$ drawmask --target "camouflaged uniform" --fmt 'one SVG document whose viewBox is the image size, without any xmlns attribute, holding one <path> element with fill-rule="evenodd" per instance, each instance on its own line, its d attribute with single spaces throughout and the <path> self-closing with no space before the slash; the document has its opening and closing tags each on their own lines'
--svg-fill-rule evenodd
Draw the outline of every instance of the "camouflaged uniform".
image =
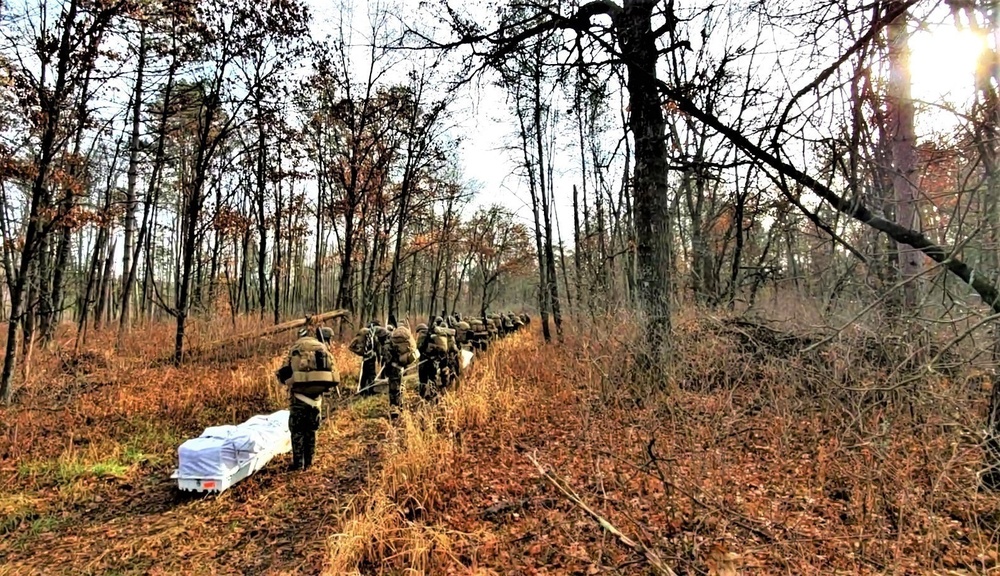
<svg viewBox="0 0 1000 576">
<path fill-rule="evenodd" d="M 448 346 L 445 334 L 446 328 L 436 324 L 429 328 L 423 339 L 419 348 L 421 354 L 420 363 L 418 370 L 420 375 L 419 394 L 425 400 L 433 400 L 446 385 L 447 381 Z"/>
<path fill-rule="evenodd" d="M 385 365 L 384 372 L 388 380 L 388 390 L 390 409 L 390 418 L 396 418 L 402 406 L 402 378 L 404 370 L 417 359 L 415 342 L 406 326 L 401 326 L 393 331 L 386 340 L 386 344 L 383 348 Z M 409 341 L 410 352 L 406 354 L 401 353 L 398 346 L 392 341 L 396 336 L 404 334 Z"/>
<path fill-rule="evenodd" d="M 326 344 L 309 335 L 308 330 L 302 329 L 299 333 L 299 338 L 292 347 L 277 374 L 278 379 L 290 389 L 289 429 L 291 436 L 293 459 L 291 468 L 305 470 L 312 466 L 315 448 L 316 435 L 320 422 L 321 396 L 327 390 L 339 385 L 340 379 L 338 370 Z"/>
<path fill-rule="evenodd" d="M 513 322 L 511 316 L 513 315 L 503 314 L 501 319 L 502 333 L 504 336 L 512 334 L 514 331 L 514 327 Z"/>
<path fill-rule="evenodd" d="M 377 370 L 377 362 L 378 358 L 375 333 L 372 327 L 365 327 L 360 330 L 349 346 L 351 352 L 361 357 L 362 361 L 357 390 L 362 396 L 369 396 L 375 393 L 374 386 Z"/>
<path fill-rule="evenodd" d="M 474 318 L 469 321 L 472 333 L 470 340 L 474 349 L 478 351 L 485 351 L 488 347 L 488 337 L 489 335 L 485 324 L 483 320 L 479 318 Z"/>
<path fill-rule="evenodd" d="M 472 333 L 470 324 L 467 322 L 459 320 L 455 325 L 456 337 L 455 337 L 457 346 L 461 350 L 472 350 Z"/>
<path fill-rule="evenodd" d="M 428 351 L 428 326 L 422 323 L 418 325 L 416 329 L 417 333 L 416 341 L 418 350 L 420 351 L 421 357 L 418 367 L 418 393 L 420 397 L 426 400 L 431 396 L 434 389 L 434 380 L 436 376 L 437 367 L 433 357 Z"/>
<path fill-rule="evenodd" d="M 457 331 L 455 328 L 450 328 L 448 332 L 448 371 L 446 387 L 453 390 L 457 388 L 458 381 L 461 376 L 460 349 L 458 344 Z"/>
</svg>

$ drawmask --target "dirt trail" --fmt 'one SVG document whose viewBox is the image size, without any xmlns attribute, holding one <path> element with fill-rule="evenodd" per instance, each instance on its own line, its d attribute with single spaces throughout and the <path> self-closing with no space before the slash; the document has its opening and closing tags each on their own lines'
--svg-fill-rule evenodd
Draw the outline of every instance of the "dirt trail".
<svg viewBox="0 0 1000 576">
<path fill-rule="evenodd" d="M 180 492 L 169 477 L 176 463 L 175 442 L 165 444 L 127 473 L 59 479 L 60 468 L 45 468 L 35 481 L 8 467 L 0 480 L 0 535 L 0 576 L 30 574 L 116 575 L 139 574 L 319 574 L 328 566 L 331 539 L 370 498 L 368 482 L 379 478 L 390 453 L 401 449 L 392 443 L 405 440 L 391 429 L 385 394 L 373 398 L 338 401 L 319 432 L 316 462 L 309 472 L 287 473 L 291 454 L 279 456 L 259 472 L 220 495 L 203 495 Z M 37 425 L 46 442 L 57 442 L 68 430 L 87 435 L 86 443 L 130 437 L 134 433 L 109 422 L 99 430 L 56 420 Z M 126 374 L 114 381 L 112 398 L 127 398 L 116 406 L 100 395 L 85 401 L 113 416 L 122 412 L 122 403 L 134 402 L 138 410 L 149 410 L 149 403 L 126 383 L 137 379 Z M 201 373 L 197 364 L 174 375 L 179 382 L 171 390 L 160 386 L 160 398 L 187 394 L 192 382 L 219 380 L 219 373 Z M 484 368 L 493 370 L 493 362 L 509 356 L 510 348 L 528 345 L 517 337 L 478 359 L 465 378 L 474 382 Z M 249 402 L 259 411 L 268 403 L 252 389 L 234 397 L 208 397 L 220 405 Z M 239 418 L 244 409 L 225 417 L 218 408 L 203 404 L 193 415 L 199 421 Z M 57 444 L 31 455 L 43 464 L 59 464 Z M 10 502 L 27 501 L 27 516 L 10 516 Z M 174 422 L 139 411 L 133 415 L 170 428 Z M 410 409 L 417 409 L 422 403 L 411 388 L 405 397 Z M 190 436 L 191 419 L 182 426 L 184 437 Z M 184 400 L 198 406 L 203 396 Z M 271 372 L 263 363 L 261 376 Z M 416 383 L 407 377 L 408 389 Z"/>
<path fill-rule="evenodd" d="M 384 416 L 383 401 L 364 401 L 368 413 L 350 405 L 339 408 L 324 424 L 318 438 L 317 460 L 310 472 L 289 473 L 285 471 L 291 455 L 278 456 L 264 469 L 221 495 L 191 495 L 177 491 L 166 467 L 155 471 L 146 485 L 134 486 L 116 479 L 101 489 L 127 491 L 129 497 L 104 508 L 100 496 L 80 508 L 64 511 L 56 529 L 33 536 L 0 539 L 1 574 L 270 574 L 277 573 L 318 574 L 323 568 L 327 538 L 338 530 L 345 506 L 364 489 L 369 474 L 379 466 L 382 443 L 388 424 Z"/>
</svg>

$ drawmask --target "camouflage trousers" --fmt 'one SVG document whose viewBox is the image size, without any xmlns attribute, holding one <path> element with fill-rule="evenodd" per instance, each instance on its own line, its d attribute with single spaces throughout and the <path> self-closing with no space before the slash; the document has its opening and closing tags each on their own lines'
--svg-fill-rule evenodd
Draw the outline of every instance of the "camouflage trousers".
<svg viewBox="0 0 1000 576">
<path fill-rule="evenodd" d="M 390 408 L 390 413 L 397 413 L 402 406 L 402 379 L 403 369 L 394 363 L 391 363 L 385 367 L 385 373 L 388 380 L 388 392 Z"/>
<path fill-rule="evenodd" d="M 370 358 L 363 360 L 362 365 L 361 377 L 359 383 L 359 389 L 363 396 L 370 396 L 375 393 L 374 386 L 377 371 L 376 358 L 373 356 Z"/>
<path fill-rule="evenodd" d="M 460 352 L 456 350 L 448 354 L 448 359 L 449 369 L 448 374 L 447 387 L 452 390 L 456 390 L 461 373 Z"/>
<path fill-rule="evenodd" d="M 316 441 L 316 435 L 320 422 L 320 410 L 305 403 L 293 396 L 290 404 L 289 427 L 291 438 L 293 457 L 292 468 L 306 470 L 312 465 Z"/>
<path fill-rule="evenodd" d="M 436 359 L 426 354 L 421 360 L 418 369 L 419 384 L 418 391 L 421 398 L 425 400 L 431 400 L 436 395 L 436 391 L 437 364 Z"/>
</svg>

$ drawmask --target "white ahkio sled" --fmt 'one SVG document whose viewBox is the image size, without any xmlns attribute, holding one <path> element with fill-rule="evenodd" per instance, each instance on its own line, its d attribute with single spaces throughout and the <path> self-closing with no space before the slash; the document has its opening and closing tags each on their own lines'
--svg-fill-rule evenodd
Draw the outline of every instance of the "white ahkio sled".
<svg viewBox="0 0 1000 576">
<path fill-rule="evenodd" d="M 464 350 L 464 349 L 460 351 L 460 367 L 463 371 L 470 365 L 473 358 L 474 354 L 471 350 Z"/>
<path fill-rule="evenodd" d="M 170 477 L 177 480 L 179 489 L 186 491 L 220 493 L 263 468 L 276 455 L 291 452 L 291 440 L 288 424 L 289 410 L 282 410 L 272 414 L 255 416 L 241 424 L 209 427 L 199 437 L 186 440 L 178 449 L 178 467 Z"/>
</svg>

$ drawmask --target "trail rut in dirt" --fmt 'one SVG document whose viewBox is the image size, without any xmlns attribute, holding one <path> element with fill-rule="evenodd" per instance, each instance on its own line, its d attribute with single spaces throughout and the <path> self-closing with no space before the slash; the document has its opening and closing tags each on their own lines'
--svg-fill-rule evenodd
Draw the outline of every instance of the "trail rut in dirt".
<svg viewBox="0 0 1000 576">
<path fill-rule="evenodd" d="M 364 489 L 369 475 L 380 467 L 381 439 L 388 424 L 377 409 L 366 418 L 349 405 L 340 407 L 325 423 L 319 434 L 316 464 L 307 472 L 285 472 L 291 455 L 275 457 L 264 469 L 220 495 L 193 495 L 178 491 L 169 477 L 169 469 L 159 469 L 144 486 L 119 485 L 116 489 L 130 492 L 132 497 L 103 507 L 100 502 L 75 510 L 66 510 L 56 529 L 32 537 L 0 540 L 0 555 L 5 558 L 6 568 L 15 574 L 243 574 L 281 573 L 320 574 L 326 555 L 327 538 L 338 531 L 345 506 Z"/>
</svg>

